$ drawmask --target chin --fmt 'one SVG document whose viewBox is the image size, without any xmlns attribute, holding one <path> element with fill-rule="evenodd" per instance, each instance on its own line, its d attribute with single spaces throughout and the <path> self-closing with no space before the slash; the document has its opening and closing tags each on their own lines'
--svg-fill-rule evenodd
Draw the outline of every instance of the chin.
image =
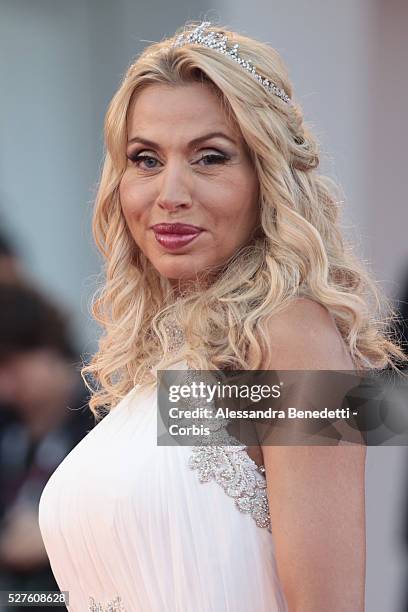
<svg viewBox="0 0 408 612">
<path fill-rule="evenodd" d="M 166 264 L 162 261 L 157 266 L 152 263 L 160 275 L 166 278 L 170 281 L 178 281 L 176 280 L 190 281 L 199 280 L 206 270 L 206 266 L 202 265 L 191 266 L 191 261 L 177 261 Z"/>
<path fill-rule="evenodd" d="M 183 270 L 175 266 L 170 267 L 158 269 L 159 274 L 164 277 L 171 281 L 174 280 L 185 280 L 185 281 L 197 279 L 197 274 L 193 274 L 190 270 Z"/>
</svg>

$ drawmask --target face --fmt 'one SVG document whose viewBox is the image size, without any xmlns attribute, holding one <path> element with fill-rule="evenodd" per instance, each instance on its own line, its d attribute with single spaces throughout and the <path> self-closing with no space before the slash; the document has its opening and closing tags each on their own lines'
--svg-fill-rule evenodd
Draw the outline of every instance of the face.
<svg viewBox="0 0 408 612">
<path fill-rule="evenodd" d="M 159 273 L 170 280 L 173 285 L 183 280 L 198 280 L 203 272 L 223 264 L 242 246 L 247 244 L 258 222 L 258 181 L 242 137 L 237 129 L 228 122 L 218 98 L 207 84 L 192 83 L 178 86 L 150 85 L 137 96 L 129 109 L 128 124 L 127 167 L 120 184 L 120 197 L 122 209 L 130 232 L 136 244 Z"/>
</svg>

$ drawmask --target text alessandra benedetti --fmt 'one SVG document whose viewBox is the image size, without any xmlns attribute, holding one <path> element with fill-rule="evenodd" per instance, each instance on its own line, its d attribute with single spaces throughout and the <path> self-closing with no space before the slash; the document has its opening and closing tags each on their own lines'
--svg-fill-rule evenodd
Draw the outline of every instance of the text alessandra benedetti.
<svg viewBox="0 0 408 612">
<path fill-rule="evenodd" d="M 179 419 L 208 419 L 212 418 L 233 419 L 296 419 L 346 419 L 350 418 L 350 409 L 346 408 L 330 409 L 326 407 L 319 410 L 303 410 L 293 407 L 289 407 L 284 410 L 278 410 L 270 408 L 263 410 L 233 410 L 226 407 L 221 407 L 216 410 L 209 408 L 198 408 L 191 410 L 180 409 L 176 407 L 172 407 L 169 411 L 170 418 Z"/>
</svg>

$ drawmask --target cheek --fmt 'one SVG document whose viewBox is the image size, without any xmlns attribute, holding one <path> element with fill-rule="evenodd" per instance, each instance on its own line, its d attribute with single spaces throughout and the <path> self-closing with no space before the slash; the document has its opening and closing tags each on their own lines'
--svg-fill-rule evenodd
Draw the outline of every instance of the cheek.
<svg viewBox="0 0 408 612">
<path fill-rule="evenodd" d="M 130 174 L 125 173 L 119 185 L 119 193 L 122 210 L 127 221 L 129 224 L 133 220 L 141 218 L 145 212 L 149 210 L 151 202 L 154 201 L 154 195 L 152 186 L 142 182 L 134 180 Z"/>
<path fill-rule="evenodd" d="M 140 195 L 139 191 L 136 187 L 135 183 L 130 180 L 125 173 L 122 179 L 119 186 L 119 194 L 121 207 L 127 221 L 133 214 L 137 213 L 138 208 L 140 201 Z"/>
<path fill-rule="evenodd" d="M 234 227 L 238 230 L 238 226 L 251 224 L 256 222 L 258 205 L 258 190 L 257 183 L 251 175 L 241 173 L 233 178 L 223 187 L 225 188 L 218 191 L 216 198 L 217 203 L 218 217 L 221 222 L 233 224 L 229 227 Z"/>
<path fill-rule="evenodd" d="M 136 246 L 146 254 L 147 250 L 146 240 L 147 238 L 146 229 L 149 219 L 149 205 L 150 199 L 145 187 L 126 176 L 125 174 L 119 186 L 119 195 L 122 212 L 129 232 Z"/>
<path fill-rule="evenodd" d="M 240 197 L 240 204 L 242 212 L 249 229 L 253 227 L 258 221 L 259 211 L 258 213 L 259 192 L 258 183 L 256 177 L 251 173 L 249 173 L 241 184 Z"/>
</svg>

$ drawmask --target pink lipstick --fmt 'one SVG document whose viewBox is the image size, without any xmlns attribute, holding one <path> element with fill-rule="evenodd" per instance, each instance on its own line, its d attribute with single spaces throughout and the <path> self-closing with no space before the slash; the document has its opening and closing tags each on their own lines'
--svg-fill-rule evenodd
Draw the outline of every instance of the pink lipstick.
<svg viewBox="0 0 408 612">
<path fill-rule="evenodd" d="M 200 227 L 188 224 L 178 223 L 162 223 L 152 226 L 153 232 L 154 230 L 156 240 L 164 247 L 171 250 L 175 250 L 186 245 L 196 238 L 203 231 Z"/>
</svg>

